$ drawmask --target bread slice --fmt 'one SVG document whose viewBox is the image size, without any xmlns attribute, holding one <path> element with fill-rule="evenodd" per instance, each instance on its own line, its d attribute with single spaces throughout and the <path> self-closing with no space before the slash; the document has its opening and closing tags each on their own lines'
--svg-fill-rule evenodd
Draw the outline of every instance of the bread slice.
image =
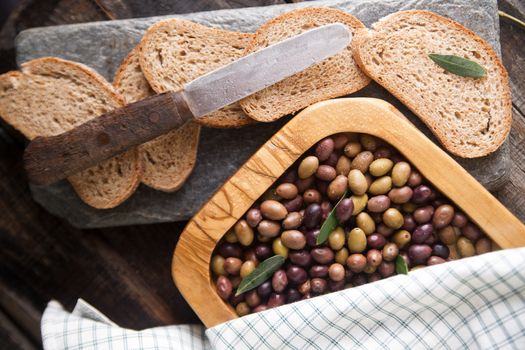
<svg viewBox="0 0 525 350">
<path fill-rule="evenodd" d="M 234 32 L 211 28 L 185 20 L 177 19 L 168 19 L 152 25 L 145 34 L 140 45 L 140 65 L 147 80 L 153 89 L 158 93 L 180 89 L 186 83 L 202 75 L 231 62 L 241 57 L 253 34 Z M 253 120 L 245 115 L 237 102 L 198 119 L 199 123 L 206 126 L 219 128 L 240 127 L 253 123 Z"/>
<path fill-rule="evenodd" d="M 510 131 L 512 115 L 511 99 L 508 76 L 506 71 L 493 49 L 483 40 L 468 29 L 453 21 L 428 11 L 401 11 L 386 17 L 373 25 L 373 30 L 364 30 L 359 32 L 354 39 L 354 57 L 366 74 L 383 86 L 421 118 L 448 151 L 460 157 L 471 158 L 486 156 L 500 147 Z M 487 76 L 482 78 L 461 77 L 448 72 L 436 64 L 427 56 L 431 53 L 461 56 L 477 62 L 487 70 Z"/>
<path fill-rule="evenodd" d="M 190 175 L 195 165 L 201 125 L 191 122 L 178 129 L 172 131 L 153 140 L 139 146 L 139 158 L 142 163 L 142 170 L 141 181 L 148 186 L 158 190 L 169 192 L 179 189 Z M 128 103 L 136 101 L 155 94 L 144 77 L 139 64 L 139 48 L 135 47 L 128 55 L 118 69 L 113 83 L 118 92 L 122 94 Z"/>
<path fill-rule="evenodd" d="M 99 115 L 124 105 L 124 99 L 115 92 L 111 85 L 96 73 L 84 65 L 56 58 L 48 57 L 32 60 L 22 65 L 21 72 L 15 71 L 0 76 L 0 116 L 8 123 L 17 129 L 30 140 L 38 136 L 49 136 L 56 135 L 71 129 Z M 132 194 L 139 183 L 140 169 L 136 150 L 130 150 L 70 177 L 69 180 L 81 199 L 88 204 L 96 208 L 111 208 L 120 204 Z"/>
<path fill-rule="evenodd" d="M 244 99 L 240 103 L 244 111 L 253 119 L 264 122 L 273 121 L 283 116 L 297 111 L 319 101 L 344 95 L 350 94 L 361 89 L 369 84 L 370 80 L 358 67 L 352 56 L 350 45 L 343 51 L 307 69 Z M 344 23 L 353 33 L 358 29 L 365 27 L 356 17 L 337 9 L 325 8 L 309 8 L 295 10 L 274 18 L 263 25 L 258 29 L 253 40 L 247 48 L 245 54 L 258 50 L 313 28 L 332 23 Z"/>
</svg>

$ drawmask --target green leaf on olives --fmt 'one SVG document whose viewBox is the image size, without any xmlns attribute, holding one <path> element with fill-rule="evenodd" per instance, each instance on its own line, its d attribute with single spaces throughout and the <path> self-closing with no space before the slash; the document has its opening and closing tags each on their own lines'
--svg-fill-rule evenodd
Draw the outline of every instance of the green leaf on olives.
<svg viewBox="0 0 525 350">
<path fill-rule="evenodd" d="M 249 274 L 244 278 L 242 280 L 236 292 L 235 297 L 245 292 L 253 289 L 257 287 L 263 283 L 271 277 L 273 273 L 281 267 L 285 261 L 284 257 L 280 255 L 275 255 L 265 260 L 258 265 L 256 269 Z"/>
<path fill-rule="evenodd" d="M 396 270 L 397 274 L 403 274 L 407 275 L 408 273 L 408 267 L 406 262 L 404 258 L 400 255 L 398 255 L 396 259 Z"/>
<path fill-rule="evenodd" d="M 325 221 L 323 223 L 320 229 L 320 232 L 316 239 L 316 244 L 318 245 L 324 243 L 328 238 L 331 232 L 337 227 L 338 223 L 336 216 L 336 211 L 337 207 L 341 202 L 348 194 L 348 188 L 343 194 L 335 206 L 333 207 Z"/>
</svg>

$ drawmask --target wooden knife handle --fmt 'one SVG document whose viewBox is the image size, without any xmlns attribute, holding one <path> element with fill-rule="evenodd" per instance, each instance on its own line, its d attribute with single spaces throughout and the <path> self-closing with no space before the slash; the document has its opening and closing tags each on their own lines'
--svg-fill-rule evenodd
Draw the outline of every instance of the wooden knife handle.
<svg viewBox="0 0 525 350">
<path fill-rule="evenodd" d="M 42 185 L 47 185 L 67 177 L 123 152 L 128 149 L 157 137 L 173 129 L 180 127 L 194 118 L 181 90 L 156 95 L 109 112 L 91 120 L 67 132 L 52 137 L 38 137 L 33 140 L 26 149 L 24 156 L 25 167 L 30 181 L 35 184 Z"/>
</svg>

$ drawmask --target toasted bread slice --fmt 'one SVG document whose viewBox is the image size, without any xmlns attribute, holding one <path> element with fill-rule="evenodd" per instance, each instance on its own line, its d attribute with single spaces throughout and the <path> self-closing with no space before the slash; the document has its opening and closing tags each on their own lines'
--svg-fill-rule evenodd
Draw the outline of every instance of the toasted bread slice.
<svg viewBox="0 0 525 350">
<path fill-rule="evenodd" d="M 241 57 L 253 34 L 234 32 L 211 28 L 185 20 L 177 19 L 168 19 L 152 25 L 145 34 L 140 45 L 140 64 L 143 72 L 151 87 L 158 93 L 180 89 L 186 83 L 202 75 L 231 62 Z M 199 123 L 206 126 L 222 128 L 241 127 L 253 123 L 253 120 L 245 115 L 237 102 L 198 119 Z"/>
<path fill-rule="evenodd" d="M 196 162 L 200 131 L 200 125 L 191 121 L 179 129 L 170 132 L 139 146 L 139 158 L 142 163 L 142 170 L 141 181 L 148 186 L 161 191 L 170 192 L 179 189 L 190 175 Z M 128 103 L 142 99 L 155 94 L 144 77 L 139 64 L 139 48 L 135 47 L 128 55 L 118 69 L 113 83 L 118 92 L 122 94 Z"/>
<path fill-rule="evenodd" d="M 369 84 L 370 80 L 358 67 L 353 58 L 350 45 L 343 51 L 299 73 L 241 100 L 240 104 L 244 111 L 253 119 L 264 122 L 273 121 L 283 116 L 297 111 L 319 101 L 349 94 L 359 90 Z M 353 33 L 358 29 L 364 28 L 363 24 L 353 16 L 340 10 L 328 8 L 308 8 L 295 10 L 274 18 L 263 25 L 258 29 L 253 40 L 247 48 L 245 54 L 264 48 L 270 45 L 301 33 L 307 30 L 324 25 L 337 22 L 345 24 Z"/>
<path fill-rule="evenodd" d="M 456 22 L 431 12 L 414 10 L 398 12 L 384 18 L 373 25 L 373 30 L 361 30 L 354 39 L 354 57 L 366 74 L 383 86 L 421 118 L 448 151 L 460 157 L 471 158 L 486 156 L 500 147 L 510 131 L 512 115 L 511 99 L 508 76 L 506 71 L 494 50 L 486 42 L 471 31 Z M 460 56 L 477 62 L 487 70 L 487 77 L 479 78 L 461 77 L 448 72 L 436 64 L 427 55 L 432 53 Z"/>
<path fill-rule="evenodd" d="M 30 140 L 38 136 L 51 136 L 65 132 L 99 115 L 124 105 L 124 99 L 115 91 L 111 85 L 95 72 L 84 65 L 52 57 L 34 59 L 23 64 L 21 72 L 15 71 L 0 76 L 0 116 L 8 123 L 17 129 Z M 81 199 L 88 204 L 96 208 L 111 208 L 120 204 L 132 194 L 139 183 L 140 173 L 137 151 L 133 149 L 103 162 L 68 178 Z"/>
</svg>

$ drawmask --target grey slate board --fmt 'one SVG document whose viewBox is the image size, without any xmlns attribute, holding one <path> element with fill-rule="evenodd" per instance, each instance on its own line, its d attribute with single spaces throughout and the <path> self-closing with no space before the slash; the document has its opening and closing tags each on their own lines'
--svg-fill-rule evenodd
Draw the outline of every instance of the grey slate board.
<svg viewBox="0 0 525 350">
<path fill-rule="evenodd" d="M 277 15 L 295 8 L 328 6 L 345 10 L 356 16 L 368 26 L 387 15 L 400 10 L 417 9 L 430 10 L 451 18 L 470 28 L 484 38 L 499 52 L 499 26 L 496 0 L 322 0 L 309 2 L 254 8 L 224 10 L 169 16 L 29 29 L 20 33 L 17 39 L 17 60 L 19 64 L 38 57 L 56 56 L 84 63 L 97 71 L 111 81 L 122 59 L 139 42 L 143 32 L 153 23 L 164 18 L 176 17 L 189 19 L 209 26 L 248 32 L 253 32 L 264 22 Z M 132 197 L 119 207 L 109 210 L 97 210 L 89 207 L 80 201 L 66 180 L 48 187 L 31 186 L 34 199 L 52 213 L 66 219 L 76 227 L 87 228 L 176 221 L 190 218 L 237 168 L 241 165 L 276 131 L 286 122 L 286 118 L 275 123 L 258 125 L 241 129 L 222 130 L 205 128 L 202 132 L 197 164 L 192 175 L 180 191 L 171 194 L 159 192 L 142 185 Z M 490 190 L 495 190 L 505 182 L 508 177 L 510 158 L 506 141 L 504 147 L 489 157 L 473 160 L 459 160 L 463 166 Z M 355 94 L 357 96 L 374 96 L 383 98 L 394 104 L 428 135 L 432 136 L 419 120 L 383 89 L 375 84 Z"/>
</svg>

